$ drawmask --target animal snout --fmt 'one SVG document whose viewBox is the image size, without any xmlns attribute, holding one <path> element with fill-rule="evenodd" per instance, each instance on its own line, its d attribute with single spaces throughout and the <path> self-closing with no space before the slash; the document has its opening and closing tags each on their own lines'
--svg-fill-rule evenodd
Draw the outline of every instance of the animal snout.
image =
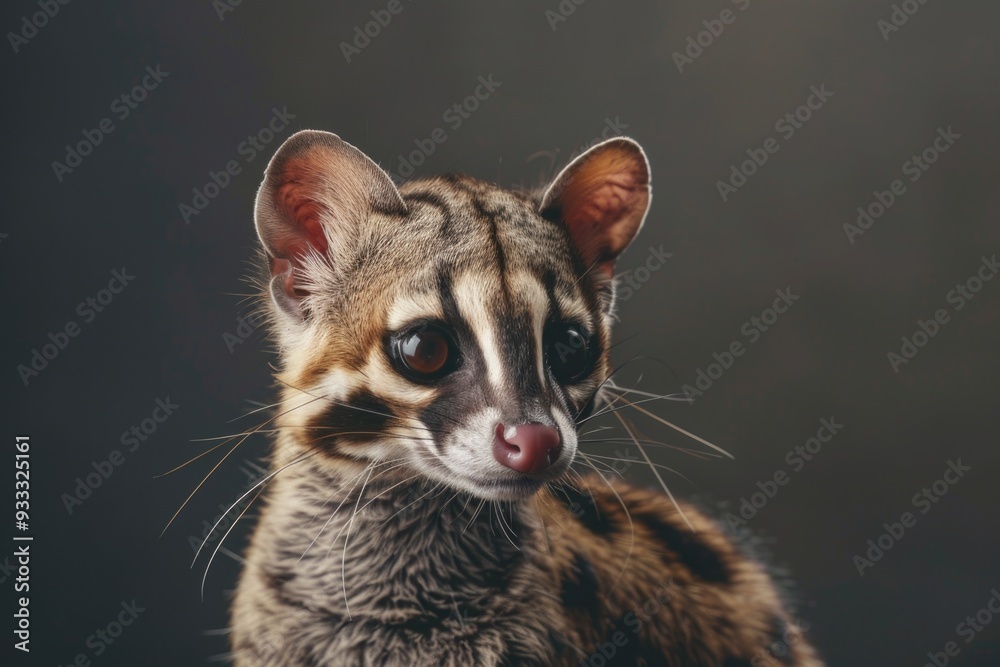
<svg viewBox="0 0 1000 667">
<path fill-rule="evenodd" d="M 561 444 L 561 436 L 556 428 L 539 423 L 528 423 L 512 426 L 496 425 L 493 454 L 498 462 L 507 467 L 522 473 L 536 473 L 548 468 L 558 457 Z"/>
</svg>

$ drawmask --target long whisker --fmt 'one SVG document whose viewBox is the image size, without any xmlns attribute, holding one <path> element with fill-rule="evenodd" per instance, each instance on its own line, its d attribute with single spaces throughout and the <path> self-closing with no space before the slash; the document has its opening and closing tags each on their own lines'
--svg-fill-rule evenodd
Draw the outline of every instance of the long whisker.
<svg viewBox="0 0 1000 667">
<path fill-rule="evenodd" d="M 346 555 L 352 528 L 364 491 L 366 485 L 371 476 L 371 471 L 369 468 L 369 474 L 359 493 L 354 511 L 347 525 L 347 533 L 345 537 L 341 566 L 343 593 L 348 620 L 352 620 L 352 616 L 350 611 L 346 585 Z"/>
<path fill-rule="evenodd" d="M 625 401 L 626 405 L 615 407 L 609 407 L 619 399 L 624 400 L 624 394 L 615 394 L 616 399 L 609 404 L 609 406 L 594 414 L 576 423 L 580 425 L 591 419 L 623 409 L 627 407 L 649 402 L 656 400 L 660 400 L 662 397 L 658 396 L 654 398 L 647 398 L 631 402 Z"/>
<path fill-rule="evenodd" d="M 276 433 L 290 429 L 315 430 L 325 430 L 336 427 L 328 426 L 318 426 L 286 425 L 279 428 L 265 429 L 260 428 L 235 434 L 192 440 L 192 442 L 202 442 L 216 440 L 224 440 L 224 442 L 212 447 L 170 470 L 153 477 L 161 478 L 178 471 L 237 438 L 245 436 L 249 437 L 256 434 L 269 434 Z M 423 438 L 406 435 L 375 431 L 348 431 L 323 435 L 325 439 L 332 439 L 336 437 L 348 435 L 377 435 L 384 439 L 420 440 L 420 441 L 433 442 L 433 438 Z M 322 441 L 322 438 L 305 443 L 310 444 Z"/>
<path fill-rule="evenodd" d="M 634 443 L 641 453 L 664 490 L 690 529 L 694 531 L 695 529 L 663 480 L 657 468 L 653 464 L 643 446 L 638 440 L 633 433 L 625 419 L 619 414 L 615 413 L 616 418 L 620 421 L 623 427 L 633 440 Z"/>
<path fill-rule="evenodd" d="M 309 525 L 311 526 L 316 520 L 325 507 L 330 503 L 342 489 L 342 488 L 365 472 L 363 470 L 360 474 L 347 480 L 343 485 L 339 487 L 327 498 L 314 515 Z M 406 465 L 406 463 L 397 463 L 405 459 L 397 458 L 389 461 L 376 463 L 371 465 L 373 470 L 384 465 L 397 464 L 381 472 L 373 478 L 373 480 L 386 473 L 399 467 Z M 302 558 L 316 540 L 315 537 L 313 541 L 299 559 L 300 562 Z M 330 519 L 331 521 L 336 513 L 336 509 Z M 328 519 L 327 525 L 330 523 Z"/>
<path fill-rule="evenodd" d="M 208 533 L 209 536 L 214 532 L 229 513 L 245 498 L 257 488 L 267 484 L 271 479 L 284 470 L 306 459 L 319 453 L 320 452 L 316 451 L 303 456 L 270 473 L 256 482 L 254 485 L 241 495 L 219 518 Z M 190 566 L 193 567 L 209 538 L 206 537 L 198 548 Z"/>
<path fill-rule="evenodd" d="M 635 532 L 634 523 L 628 507 L 613 484 L 606 479 L 595 467 L 595 471 L 598 475 L 612 491 L 623 510 L 629 523 L 630 531 L 630 540 L 629 551 L 623 566 L 611 587 L 610 591 L 614 590 L 624 573 L 633 554 L 635 543 Z"/>
<path fill-rule="evenodd" d="M 494 503 L 494 514 L 496 514 L 502 532 L 514 548 L 520 551 L 520 549 L 514 541 L 510 535 L 516 535 L 511 527 L 505 525 L 506 522 L 503 516 L 503 511 L 501 505 L 498 503 Z M 510 533 L 508 535 L 508 528 L 510 529 Z"/>
<path fill-rule="evenodd" d="M 280 401 L 274 403 L 266 405 L 262 405 L 242 415 L 232 419 L 225 423 L 233 423 L 240 420 L 252 415 L 266 410 L 271 408 L 275 408 L 281 405 Z"/>
<path fill-rule="evenodd" d="M 210 557 L 203 575 L 200 588 L 200 593 L 202 601 L 204 601 L 204 590 L 210 568 L 215 557 L 221 548 L 225 540 L 241 519 L 264 490 L 263 486 L 257 492 L 249 503 L 243 509 L 222 537 Z"/>
<path fill-rule="evenodd" d="M 673 473 L 677 475 L 686 481 L 693 484 L 690 479 L 678 471 L 665 465 L 657 463 L 653 463 L 653 465 Z M 595 454 L 590 454 L 589 457 L 594 458 L 622 462 L 631 463 L 632 460 L 613 457 L 600 456 Z M 608 465 L 611 470 L 619 474 L 612 466 Z"/>
<path fill-rule="evenodd" d="M 161 533 L 160 538 L 164 534 L 179 514 L 190 501 L 190 500 L 220 466 L 246 439 L 256 431 L 252 431 L 240 439 L 213 467 L 198 484 L 181 505 L 168 522 Z M 288 413 L 297 408 L 293 408 L 283 413 L 279 413 L 263 423 L 257 428 L 261 428 L 283 415 Z M 226 443 L 221 443 L 215 447 L 220 447 Z"/>
<path fill-rule="evenodd" d="M 485 499 L 481 499 L 480 502 L 469 521 L 463 529 L 463 536 L 468 529 L 476 520 L 479 515 L 485 504 L 489 502 Z"/>
<path fill-rule="evenodd" d="M 693 403 L 693 400 L 685 394 L 669 394 L 661 395 L 621 386 L 612 382 L 608 385 L 612 389 L 629 393 L 632 393 L 655 399 L 659 399 L 678 402 Z"/>
<path fill-rule="evenodd" d="M 582 452 L 577 452 L 581 457 L 582 460 L 587 463 L 596 470 L 596 465 L 602 465 L 608 472 L 613 473 L 624 479 L 622 473 L 602 461 L 595 461 L 592 459 L 597 458 L 618 461 L 627 461 L 624 459 L 620 459 L 609 457 L 601 457 L 593 454 L 589 455 Z"/>
<path fill-rule="evenodd" d="M 420 476 L 419 473 L 404 479 L 389 487 L 375 496 L 363 506 L 362 506 L 360 511 L 362 512 L 369 506 L 379 498 L 401 485 Z"/>
<path fill-rule="evenodd" d="M 715 450 L 728 458 L 735 460 L 735 457 L 727 451 L 716 445 L 680 427 L 645 409 L 638 406 L 638 403 L 647 402 L 643 401 L 630 402 L 626 401 L 627 405 L 663 424 Z M 648 400 L 656 400 L 654 399 L 645 399 Z"/>
<path fill-rule="evenodd" d="M 367 467 L 356 475 L 345 482 L 344 486 L 353 481 L 355 481 L 351 488 L 331 514 L 326 522 L 300 556 L 296 563 L 301 562 L 308 552 L 333 520 L 345 502 L 350 499 L 352 493 L 357 484 L 357 480 L 370 469 Z"/>
<path fill-rule="evenodd" d="M 442 482 L 438 482 L 431 489 L 420 496 L 412 502 L 407 505 L 399 510 L 389 517 L 383 522 L 383 525 L 394 518 L 396 516 L 429 495 L 442 486 Z"/>
<path fill-rule="evenodd" d="M 275 378 L 280 382 L 291 388 L 306 394 L 315 398 L 321 398 L 327 400 L 333 404 L 367 413 L 392 419 L 398 419 L 397 415 L 382 412 L 368 408 L 365 408 L 341 401 L 333 399 L 328 396 L 317 396 L 309 391 L 296 387 L 279 378 Z M 431 430 L 426 428 L 423 430 Z"/>
<path fill-rule="evenodd" d="M 707 452 L 653 440 L 640 438 L 639 441 L 650 446 L 676 450 L 702 460 L 706 460 L 712 458 L 722 458 L 722 455 L 712 452 Z M 579 439 L 577 443 L 612 444 L 629 444 L 633 441 L 629 438 L 615 437 L 617 438 L 601 438 Z"/>
</svg>

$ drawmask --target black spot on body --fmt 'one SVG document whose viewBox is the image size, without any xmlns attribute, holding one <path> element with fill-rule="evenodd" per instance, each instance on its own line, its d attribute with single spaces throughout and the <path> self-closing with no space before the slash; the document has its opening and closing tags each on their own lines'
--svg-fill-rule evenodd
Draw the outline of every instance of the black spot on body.
<svg viewBox="0 0 1000 667">
<path fill-rule="evenodd" d="M 511 298 L 507 276 L 507 258 L 499 234 L 498 220 L 503 221 L 506 217 L 507 213 L 505 209 L 501 208 L 495 211 L 489 209 L 486 203 L 479 197 L 473 197 L 472 206 L 480 217 L 487 225 L 491 243 L 493 247 L 497 271 L 499 275 L 505 301 L 509 310 Z"/>
<path fill-rule="evenodd" d="M 642 515 L 633 514 L 633 518 L 641 520 L 654 535 L 666 548 L 675 553 L 681 562 L 686 565 L 693 575 L 709 583 L 730 583 L 730 573 L 719 554 L 697 539 L 696 535 L 687 530 L 678 528 L 664 521 L 658 517 L 646 514 Z"/>
<path fill-rule="evenodd" d="M 600 606 L 598 595 L 598 580 L 592 565 L 581 554 L 576 553 L 573 560 L 572 574 L 563 579 L 561 590 L 561 599 L 564 605 L 570 609 L 588 610 L 594 616 L 599 618 Z"/>
<path fill-rule="evenodd" d="M 559 499 L 580 522 L 585 528 L 598 535 L 607 536 L 616 532 L 616 526 L 609 516 L 602 515 L 593 497 L 588 493 L 583 493 L 567 486 L 562 489 L 552 491 L 555 498 Z"/>
<path fill-rule="evenodd" d="M 723 667 L 753 667 L 753 663 L 749 660 L 744 658 L 728 657 L 723 663 Z"/>
</svg>

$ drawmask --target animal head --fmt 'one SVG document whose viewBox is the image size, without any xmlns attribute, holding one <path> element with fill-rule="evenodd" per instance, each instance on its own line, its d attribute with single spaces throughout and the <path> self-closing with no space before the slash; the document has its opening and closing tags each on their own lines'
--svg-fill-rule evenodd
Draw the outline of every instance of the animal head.
<svg viewBox="0 0 1000 667">
<path fill-rule="evenodd" d="M 611 371 L 609 353 L 614 304 L 613 264 L 641 228 L 650 203 L 649 167 L 641 147 L 630 139 L 616 138 L 597 145 L 570 163 L 545 190 L 529 196 L 461 175 L 412 180 L 398 188 L 370 158 L 333 134 L 303 130 L 287 140 L 271 160 L 256 199 L 255 219 L 265 258 L 272 331 L 281 357 L 279 378 L 283 394 L 279 417 L 279 461 L 310 453 L 319 464 L 339 468 L 391 462 L 410 472 L 490 500 L 527 497 L 566 472 L 577 451 L 577 423 L 590 412 Z"/>
</svg>

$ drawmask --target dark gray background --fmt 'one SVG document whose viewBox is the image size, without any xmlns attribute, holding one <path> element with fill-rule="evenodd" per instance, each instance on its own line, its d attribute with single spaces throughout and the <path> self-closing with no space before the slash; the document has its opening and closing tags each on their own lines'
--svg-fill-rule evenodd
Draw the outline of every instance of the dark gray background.
<svg viewBox="0 0 1000 667">
<path fill-rule="evenodd" d="M 749 522 L 796 581 L 809 634 L 832 665 L 923 664 L 927 653 L 959 641 L 958 665 L 993 665 L 1000 650 L 1000 621 L 965 645 L 956 624 L 983 607 L 1000 580 L 997 564 L 997 344 L 1000 280 L 988 284 L 897 374 L 885 357 L 946 301 L 946 294 L 999 249 L 997 3 L 929 1 L 886 41 L 875 24 L 893 11 L 889 2 L 752 2 L 744 12 L 728 1 L 629 3 L 589 0 L 553 30 L 545 14 L 558 3 L 412 2 L 349 64 L 338 45 L 387 3 L 244 3 L 220 20 L 211 2 L 177 4 L 70 2 L 16 53 L 4 42 L 5 95 L 2 262 L 5 286 L 3 439 L 26 433 L 32 436 L 32 654 L 11 664 L 69 664 L 127 600 L 146 609 L 94 665 L 190 665 L 224 652 L 225 609 L 239 566 L 220 553 L 199 598 L 204 559 L 191 571 L 188 538 L 247 487 L 243 469 L 266 450 L 266 438 L 249 439 L 216 473 L 161 539 L 157 535 L 220 452 L 162 479 L 159 475 L 206 449 L 197 439 L 229 434 L 261 420 L 230 421 L 270 398 L 267 344 L 259 332 L 229 353 L 222 334 L 236 330 L 253 243 L 252 200 L 275 140 L 188 226 L 177 209 L 230 159 L 241 159 L 236 146 L 284 106 L 297 117 L 279 139 L 302 127 L 335 131 L 388 169 L 438 126 L 449 134 L 417 175 L 454 169 L 509 185 L 536 184 L 616 117 L 649 153 L 656 197 L 644 231 L 619 268 L 634 269 L 659 245 L 674 255 L 622 308 L 617 361 L 642 353 L 621 379 L 653 392 L 675 392 L 735 339 L 743 323 L 772 303 L 774 289 L 789 287 L 801 299 L 693 404 L 655 403 L 644 406 L 733 452 L 737 459 L 704 461 L 659 448 L 652 456 L 691 478 L 665 477 L 675 492 L 737 504 L 785 464 L 785 453 L 814 434 L 821 418 L 833 416 L 846 427 Z M 841 227 L 900 175 L 902 164 L 949 125 L 962 137 L 867 233 L 850 243 Z M 774 123 L 822 84 L 835 95 L 725 204 L 714 184 L 774 132 Z M 60 497 L 116 448 L 121 433 L 150 415 L 156 399 L 168 396 L 182 407 L 70 516 Z M 973 469 L 861 578 L 852 560 L 957 457 Z M 170 76 L 71 173 L 58 183 L 50 164 L 107 116 L 112 100 L 139 83 L 145 67 L 159 64 Z M 137 278 L 26 387 L 16 371 L 99 290 L 122 265 Z M 726 7 L 737 19 L 681 74 L 671 57 Z M 474 91 L 479 74 L 502 84 L 458 130 L 446 128 L 441 112 Z M 0 11 L 0 29 L 14 32 L 37 5 L 17 0 Z M 669 443 L 689 444 L 665 427 L 640 419 L 643 434 Z M 642 484 L 653 481 L 637 464 L 625 474 Z M 237 529 L 226 544 L 239 554 L 246 534 Z"/>
</svg>

